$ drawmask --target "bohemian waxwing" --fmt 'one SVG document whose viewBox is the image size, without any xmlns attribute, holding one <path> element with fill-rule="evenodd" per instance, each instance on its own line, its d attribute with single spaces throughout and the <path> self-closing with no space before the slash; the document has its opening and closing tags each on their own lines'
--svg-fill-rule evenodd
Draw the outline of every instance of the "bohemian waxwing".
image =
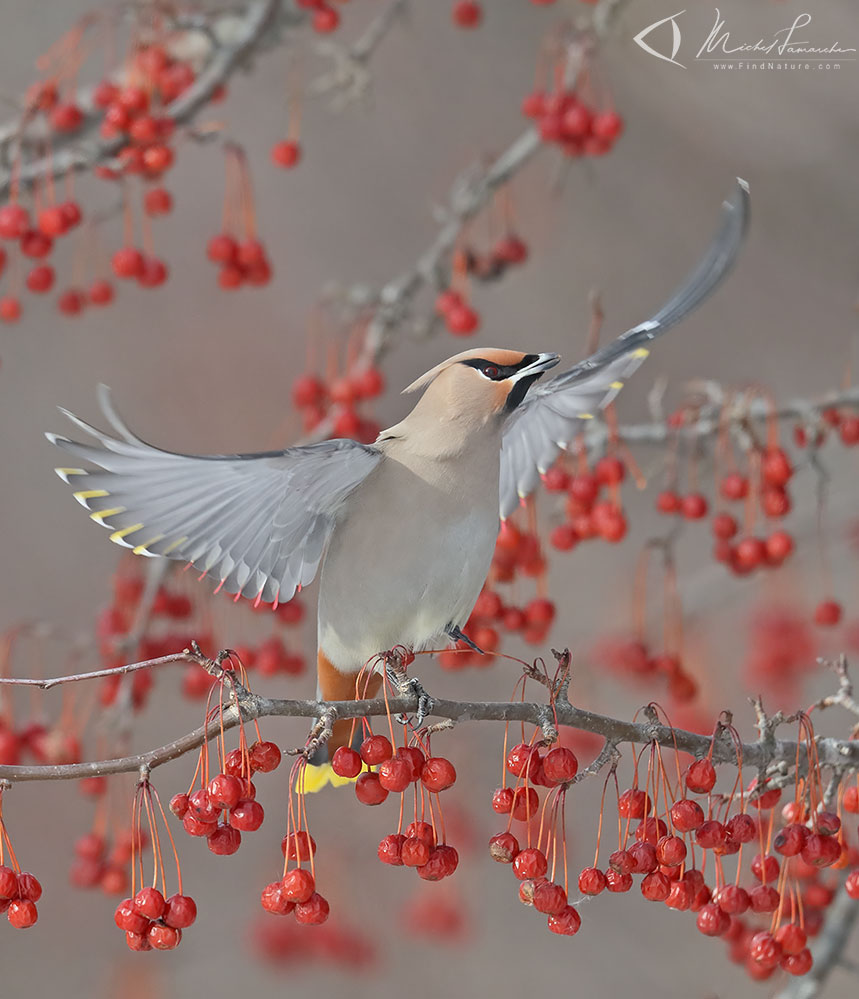
<svg viewBox="0 0 859 999">
<path fill-rule="evenodd" d="M 409 415 L 368 446 L 346 438 L 262 453 L 218 456 L 183 455 L 155 448 L 131 433 L 114 409 L 107 388 L 100 387 L 100 404 L 117 437 L 108 436 L 61 409 L 68 418 L 95 440 L 86 445 L 49 433 L 49 441 L 97 469 L 66 467 L 55 469 L 96 523 L 111 530 L 110 539 L 139 555 L 162 556 L 188 563 L 217 581 L 217 590 L 268 603 L 286 602 L 321 570 L 318 616 L 318 697 L 328 701 L 354 698 L 356 674 L 371 657 L 399 645 L 421 650 L 459 635 L 475 603 L 490 566 L 499 525 L 534 490 L 546 470 L 580 430 L 580 422 L 608 404 L 648 354 L 645 345 L 692 312 L 723 279 L 737 256 L 749 218 L 748 185 L 740 181 L 723 208 L 720 228 L 709 249 L 684 284 L 660 311 L 567 371 L 533 389 L 534 383 L 560 360 L 556 354 L 479 347 L 456 355 L 427 372 L 404 391 L 424 391 Z M 329 752 L 348 741 L 351 722 L 340 721 L 328 745 Z M 365 696 L 375 696 L 381 678 L 375 676 Z"/>
</svg>

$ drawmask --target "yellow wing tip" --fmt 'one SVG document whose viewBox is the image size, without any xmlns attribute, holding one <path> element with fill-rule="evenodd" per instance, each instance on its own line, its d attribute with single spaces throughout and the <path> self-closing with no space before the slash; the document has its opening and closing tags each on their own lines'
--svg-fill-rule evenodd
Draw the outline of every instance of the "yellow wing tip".
<svg viewBox="0 0 859 999">
<path fill-rule="evenodd" d="M 114 531 L 110 536 L 110 540 L 125 547 L 131 548 L 132 546 L 124 540 L 126 536 L 143 528 L 143 523 L 139 523 Z"/>
<path fill-rule="evenodd" d="M 97 511 L 90 514 L 90 519 L 103 526 L 108 526 L 104 524 L 104 519 L 125 512 L 126 507 L 118 507 Z"/>
<path fill-rule="evenodd" d="M 620 390 L 624 385 L 624 381 L 617 380 L 609 384 L 611 389 Z"/>
<path fill-rule="evenodd" d="M 305 765 L 303 780 L 303 790 L 308 793 L 316 793 L 329 784 L 333 787 L 339 787 L 355 783 L 360 775 L 353 778 L 338 776 L 329 762 L 318 765 L 310 764 Z M 365 764 L 362 768 L 362 772 L 370 770 Z"/>
<path fill-rule="evenodd" d="M 639 348 L 632 352 L 632 356 L 637 358 L 641 358 L 643 359 L 648 357 L 650 353 L 650 350 L 642 347 L 643 348 Z"/>
</svg>

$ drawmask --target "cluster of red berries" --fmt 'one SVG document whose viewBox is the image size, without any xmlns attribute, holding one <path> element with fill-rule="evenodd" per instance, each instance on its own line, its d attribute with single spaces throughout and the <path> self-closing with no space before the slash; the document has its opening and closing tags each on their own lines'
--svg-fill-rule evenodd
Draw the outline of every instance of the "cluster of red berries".
<svg viewBox="0 0 859 999">
<path fill-rule="evenodd" d="M 74 844 L 75 860 L 70 870 L 69 880 L 74 887 L 87 890 L 99 888 L 103 893 L 110 895 L 123 895 L 129 890 L 129 865 L 134 855 L 143 851 L 148 845 L 148 837 L 144 830 L 138 830 L 136 834 L 129 829 L 117 833 L 113 844 L 101 833 L 92 831 L 79 837 Z"/>
<path fill-rule="evenodd" d="M 674 910 L 695 912 L 699 932 L 727 940 L 731 959 L 744 964 L 752 979 L 768 979 L 779 967 L 794 975 L 806 974 L 813 962 L 805 941 L 821 929 L 824 910 L 834 898 L 834 888 L 820 879 L 826 868 L 856 866 L 859 854 L 846 844 L 839 815 L 816 808 L 811 814 L 799 797 L 782 808 L 780 828 L 774 810 L 783 793 L 777 788 L 759 790 L 753 781 L 747 792 L 758 817 L 742 810 L 730 816 L 714 817 L 716 772 L 709 758 L 695 760 L 684 773 L 685 791 L 659 816 L 647 791 L 633 785 L 618 797 L 618 812 L 625 831 L 605 870 L 595 866 L 583 869 L 577 882 L 583 895 L 627 892 L 633 886 L 633 875 L 641 874 L 640 891 L 647 900 L 662 902 Z M 696 867 L 695 848 L 715 858 L 715 882 L 708 883 L 703 868 Z M 750 886 L 741 886 L 742 850 L 746 844 L 757 844 L 758 850 L 749 863 Z M 859 810 L 859 793 L 848 787 L 842 802 L 845 811 Z M 738 855 L 737 880 L 727 879 L 722 866 L 729 855 Z M 690 795 L 707 795 L 707 811 Z"/>
<path fill-rule="evenodd" d="M 307 869 L 296 867 L 289 871 L 279 880 L 266 885 L 261 894 L 261 903 L 264 910 L 272 914 L 281 915 L 293 914 L 297 923 L 305 925 L 320 925 L 328 919 L 330 910 L 328 901 L 317 890 L 314 875 Z"/>
<path fill-rule="evenodd" d="M 558 145 L 565 155 L 573 157 L 586 156 L 601 156 L 609 152 L 623 131 L 624 123 L 622 118 L 615 110 L 599 110 L 588 105 L 576 91 L 559 88 L 550 93 L 540 90 L 535 91 L 525 97 L 522 104 L 522 114 L 536 121 L 541 141 Z"/>
<path fill-rule="evenodd" d="M 272 920 L 263 915 L 251 926 L 251 944 L 261 958 L 278 965 L 305 965 L 318 962 L 328 968 L 333 965 L 347 969 L 366 969 L 374 964 L 377 958 L 377 951 L 374 941 L 368 936 L 352 927 L 330 919 L 323 925 L 317 925 L 312 933 L 304 932 L 296 922 L 287 920 Z"/>
<path fill-rule="evenodd" d="M 609 638 L 599 642 L 594 650 L 594 656 L 602 665 L 621 675 L 647 681 L 657 677 L 664 677 L 667 681 L 669 693 L 674 701 L 684 703 L 694 699 L 698 691 L 697 682 L 685 668 L 681 656 L 675 653 L 650 649 L 644 640 L 624 638 L 614 639 Z"/>
<path fill-rule="evenodd" d="M 476 332 L 480 326 L 480 315 L 469 303 L 466 297 L 452 287 L 441 292 L 438 296 L 435 303 L 435 311 L 444 320 L 447 330 L 456 336 L 467 336 Z"/>
<path fill-rule="evenodd" d="M 252 773 L 273 771 L 281 763 L 281 752 L 274 742 L 257 742 L 246 750 L 236 749 L 227 754 L 224 760 L 224 771 L 213 777 L 205 787 L 201 787 L 189 794 L 181 793 L 174 795 L 169 804 L 170 811 L 182 821 L 185 831 L 193 837 L 206 837 L 209 850 L 217 855 L 232 855 L 240 848 L 243 832 L 252 832 L 259 829 L 264 819 L 264 809 L 256 799 L 256 788 L 251 778 Z"/>
<path fill-rule="evenodd" d="M 0 865 L 0 914 L 5 913 L 10 924 L 17 929 L 25 929 L 35 924 L 38 918 L 37 904 L 42 894 L 41 884 L 33 874 L 25 872 L 19 872 L 8 866 Z"/>
<path fill-rule="evenodd" d="M 218 276 L 218 286 L 226 290 L 234 290 L 244 285 L 259 286 L 266 285 L 270 281 L 272 273 L 265 246 L 258 238 L 248 238 L 240 241 L 228 233 L 222 232 L 210 238 L 206 248 L 206 257 L 220 268 Z"/>
<path fill-rule="evenodd" d="M 779 529 L 762 538 L 747 534 L 740 538 L 741 529 L 738 519 L 729 512 L 723 511 L 715 514 L 710 525 L 715 539 L 714 557 L 737 575 L 746 575 L 758 569 L 779 568 L 794 551 L 794 539 L 787 530 Z M 749 477 L 738 471 L 733 471 L 723 476 L 719 484 L 719 495 L 724 502 L 746 502 L 747 517 L 752 512 L 747 503 L 753 490 L 757 506 L 768 519 L 781 519 L 789 513 L 792 505 L 787 486 L 794 472 L 786 452 L 778 446 L 769 446 L 757 458 L 760 465 L 760 481 L 755 489 Z M 705 519 L 709 512 L 709 504 L 704 494 L 696 493 L 680 496 L 675 490 L 665 489 L 657 496 L 656 505 L 658 512 L 669 515 L 679 515 L 691 520 Z"/>
<path fill-rule="evenodd" d="M 555 604 L 546 597 L 536 597 L 520 608 L 512 603 L 506 604 L 497 591 L 486 585 L 481 593 L 463 630 L 483 654 L 477 652 L 460 642 L 455 648 L 442 651 L 438 657 L 439 665 L 449 671 L 461 670 L 469 666 L 485 668 L 493 663 L 502 638 L 502 633 L 517 634 L 530 644 L 542 644 L 555 616 Z M 509 522 L 502 527 L 502 532 L 513 526 Z"/>
<path fill-rule="evenodd" d="M 189 896 L 177 893 L 165 899 L 161 891 L 154 887 L 143 887 L 131 898 L 123 899 L 117 906 L 114 916 L 115 925 L 125 933 L 127 946 L 133 951 L 174 950 L 182 940 L 182 930 L 191 926 L 196 919 L 197 909 L 194 900 Z"/>
<path fill-rule="evenodd" d="M 55 765 L 78 762 L 81 757 L 81 743 L 76 733 L 70 730 L 68 724 L 58 723 L 48 727 L 40 721 L 33 721 L 16 730 L 12 723 L 11 711 L 6 718 L 0 720 L 0 764 L 16 765 L 28 756 L 37 764 Z"/>
<path fill-rule="evenodd" d="M 558 551 L 570 551 L 580 543 L 592 539 L 601 539 L 610 543 L 618 543 L 625 538 L 629 526 L 620 501 L 619 490 L 627 475 L 627 466 L 617 455 L 606 455 L 598 460 L 590 471 L 585 467 L 574 473 L 567 469 L 563 459 L 551 467 L 543 477 L 543 485 L 547 492 L 555 494 L 566 494 L 565 509 L 566 520 L 551 530 L 550 542 Z M 606 498 L 600 498 L 603 492 L 609 493 Z"/>
<path fill-rule="evenodd" d="M 546 851 L 530 844 L 535 831 L 541 825 L 539 797 L 534 785 L 550 788 L 565 788 L 578 772 L 578 760 L 570 749 L 559 747 L 546 750 L 543 746 L 521 743 L 511 748 L 506 757 L 506 771 L 518 779 L 517 787 L 500 787 L 493 793 L 492 806 L 495 813 L 510 815 L 507 830 L 492 837 L 489 842 L 490 855 L 496 862 L 511 864 L 514 875 L 519 882 L 519 899 L 548 917 L 548 930 L 559 935 L 575 935 L 581 927 L 581 919 L 575 907 L 569 904 L 566 886 L 555 882 L 547 876 L 549 867 Z M 520 848 L 519 839 L 509 830 L 512 819 L 526 823 L 528 846 Z"/>
<path fill-rule="evenodd" d="M 208 595 L 204 588 L 192 586 L 185 591 L 162 585 L 157 591 L 152 605 L 146 632 L 138 646 L 136 654 L 141 659 L 153 659 L 186 649 L 194 638 L 204 648 L 217 647 L 216 637 L 211 633 L 211 622 L 205 606 Z M 126 661 L 117 650 L 133 625 L 144 588 L 144 581 L 135 564 L 124 564 L 114 576 L 111 602 L 99 614 L 96 630 L 102 660 L 105 667 L 117 666 Z M 306 660 L 301 652 L 288 647 L 280 634 L 276 633 L 255 643 L 243 642 L 235 650 L 244 668 L 264 676 L 284 675 L 295 676 L 306 671 Z M 289 601 L 278 605 L 245 603 L 261 615 L 273 612 L 273 620 L 278 627 L 296 628 L 305 620 L 305 606 L 296 595 Z M 207 697 L 216 679 L 197 665 L 189 664 L 183 673 L 182 692 L 188 699 L 197 700 Z M 124 679 L 131 684 L 131 704 L 139 711 L 146 703 L 155 681 L 155 674 L 149 670 L 138 670 Z M 114 674 L 101 680 L 100 701 L 104 707 L 114 703 L 124 678 Z M 0 760 L 3 756 L 4 732 L 0 722 Z M 182 631 L 176 629 L 179 622 L 186 622 Z M 192 618 L 198 622 L 191 627 Z"/>
<path fill-rule="evenodd" d="M 385 384 L 383 374 L 374 366 L 364 366 L 356 370 L 348 370 L 341 375 L 326 379 L 309 372 L 298 377 L 293 384 L 291 397 L 294 406 L 302 415 L 303 428 L 307 432 L 313 431 L 325 420 L 331 420 L 331 437 L 353 438 L 364 443 L 372 443 L 378 436 L 380 429 L 379 424 L 359 412 L 359 407 L 379 397 L 384 390 Z"/>
</svg>

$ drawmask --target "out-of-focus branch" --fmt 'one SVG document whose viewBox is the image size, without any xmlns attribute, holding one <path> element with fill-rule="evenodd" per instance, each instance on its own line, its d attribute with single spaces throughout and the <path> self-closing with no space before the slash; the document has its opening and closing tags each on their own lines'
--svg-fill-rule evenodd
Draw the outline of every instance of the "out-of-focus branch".
<svg viewBox="0 0 859 999">
<path fill-rule="evenodd" d="M 859 915 L 859 900 L 850 898 L 843 885 L 828 911 L 824 928 L 811 947 L 813 962 L 812 968 L 805 975 L 790 980 L 785 988 L 779 995 L 778 999 L 815 999 L 822 991 L 830 975 L 839 965 Z"/>
<path fill-rule="evenodd" d="M 339 110 L 363 96 L 370 86 L 371 78 L 368 63 L 375 50 L 391 29 L 404 15 L 408 0 L 391 0 L 370 23 L 353 45 L 347 47 L 335 41 L 319 41 L 315 47 L 321 56 L 331 59 L 331 69 L 318 77 L 308 86 L 308 92 L 313 96 L 332 96 L 335 109 Z"/>
<path fill-rule="evenodd" d="M 345 719 L 416 712 L 419 698 L 413 696 L 370 700 L 327 702 L 311 700 L 269 699 L 244 690 L 233 675 L 221 667 L 222 656 L 212 660 L 188 650 L 178 655 L 126 666 L 125 671 L 180 661 L 195 663 L 223 680 L 231 690 L 231 702 L 212 725 L 198 729 L 160 748 L 124 758 L 57 766 L 0 766 L 0 781 L 64 780 L 137 771 L 142 767 L 155 768 L 198 748 L 205 740 L 242 722 L 267 717 L 288 717 Z M 726 731 L 720 730 L 714 738 L 660 724 L 653 715 L 644 723 L 628 722 L 577 708 L 559 697 L 550 708 L 555 723 L 598 734 L 607 739 L 600 763 L 611 760 L 622 742 L 644 745 L 654 742 L 701 758 L 711 752 L 713 762 L 736 766 L 738 761 L 764 775 L 774 766 L 782 778 L 789 769 L 792 777 L 806 773 L 809 760 L 807 743 L 776 739 L 773 721 L 759 740 L 737 747 Z M 429 715 L 455 722 L 478 721 L 514 721 L 543 726 L 547 713 L 547 703 L 530 702 L 463 702 L 434 699 Z M 815 763 L 842 773 L 859 769 L 859 742 L 819 736 L 815 741 Z M 79 676 L 39 682 L 55 685 L 85 678 Z"/>
<path fill-rule="evenodd" d="M 283 0 L 251 0 L 239 15 L 230 14 L 231 23 L 229 32 L 213 32 L 216 39 L 225 38 L 214 46 L 208 60 L 190 87 L 162 112 L 177 124 L 185 124 L 191 121 L 235 71 L 246 64 L 248 60 L 266 41 L 283 19 Z M 6 197 L 13 179 L 26 186 L 44 176 L 50 169 L 57 176 L 71 170 L 78 171 L 111 161 L 128 141 L 123 137 L 108 140 L 98 139 L 81 142 L 79 134 L 69 136 L 69 145 L 53 151 L 50 159 L 41 157 L 21 165 L 19 170 L 8 169 L 0 174 L 0 197 Z M 290 14 L 290 18 L 301 20 L 301 14 Z M 1 127 L 0 131 L 9 135 L 9 127 Z"/>
<path fill-rule="evenodd" d="M 696 419 L 676 429 L 669 427 L 666 421 L 621 425 L 616 435 L 627 444 L 662 444 L 676 435 L 691 441 L 715 436 L 722 426 L 743 433 L 749 423 L 774 417 L 779 420 L 793 420 L 809 428 L 813 437 L 813 427 L 819 427 L 822 412 L 827 409 L 859 405 L 859 386 L 842 391 L 831 392 L 815 400 L 797 399 L 775 408 L 765 400 L 758 398 L 750 402 L 736 401 L 723 410 L 721 406 L 708 404 Z M 602 421 L 589 421 L 584 432 L 584 439 L 588 449 L 598 450 L 607 443 L 610 435 L 609 429 Z"/>
</svg>

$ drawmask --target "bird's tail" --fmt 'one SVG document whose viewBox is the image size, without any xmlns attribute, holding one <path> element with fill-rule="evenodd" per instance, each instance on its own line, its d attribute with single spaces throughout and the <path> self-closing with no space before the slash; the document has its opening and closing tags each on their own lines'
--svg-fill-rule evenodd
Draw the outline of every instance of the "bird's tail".
<svg viewBox="0 0 859 999">
<path fill-rule="evenodd" d="M 361 724 L 355 724 L 352 719 L 340 719 L 334 722 L 331 737 L 317 752 L 305 768 L 304 791 L 317 792 L 328 784 L 336 786 L 352 783 L 356 778 L 344 778 L 335 774 L 331 766 L 331 759 L 338 748 L 351 745 L 356 749 L 362 740 Z M 318 683 L 317 693 L 320 700 L 329 701 L 356 700 L 356 681 L 360 672 L 344 673 L 337 669 L 320 649 L 317 659 Z M 381 685 L 382 677 L 374 672 L 362 686 L 361 696 L 368 698 L 375 697 Z"/>
</svg>

